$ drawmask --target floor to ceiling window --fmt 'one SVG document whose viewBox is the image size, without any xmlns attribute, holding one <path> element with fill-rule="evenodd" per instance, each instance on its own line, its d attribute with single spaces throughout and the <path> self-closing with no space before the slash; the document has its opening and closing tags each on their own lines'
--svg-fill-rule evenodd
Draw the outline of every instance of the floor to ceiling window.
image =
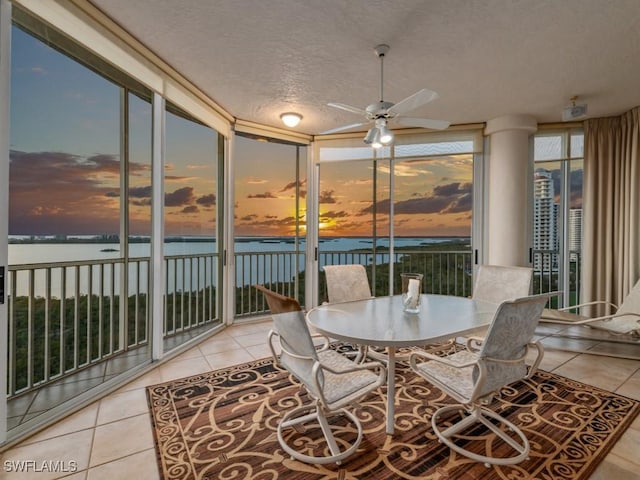
<svg viewBox="0 0 640 480">
<path fill-rule="evenodd" d="M 394 148 L 395 163 L 394 170 L 394 224 L 395 250 L 399 271 L 418 271 L 424 274 L 423 280 L 425 291 L 432 293 L 471 296 L 472 272 L 471 246 L 473 210 L 473 170 L 474 156 L 480 142 L 478 132 L 450 132 L 427 135 L 399 136 L 397 144 Z M 394 275 L 395 292 L 400 291 L 399 275 Z"/>
<path fill-rule="evenodd" d="M 388 148 L 378 151 L 376 157 L 372 148 L 356 143 L 348 142 L 350 144 L 321 147 L 320 154 L 318 209 L 318 232 L 319 302 L 327 301 L 326 286 L 322 269 L 325 265 L 346 264 L 365 264 L 373 295 L 387 295 L 389 290 L 389 233 L 390 160 L 388 158 Z"/>
<path fill-rule="evenodd" d="M 151 117 L 150 92 L 50 28 L 14 8 L 12 35 L 11 101 L 11 140 L 9 190 L 9 253 L 8 298 L 9 304 L 7 429 L 39 421 L 37 417 L 132 368 L 149 361 L 147 286 L 148 257 L 136 259 L 128 249 L 128 233 L 149 236 L 149 210 L 128 201 L 127 185 L 144 190 L 149 183 Z M 130 126 L 129 135 L 122 135 L 124 122 Z M 127 141 L 135 142 L 135 149 L 128 149 Z"/>
<path fill-rule="evenodd" d="M 569 306 L 579 303 L 581 267 L 582 223 L 583 131 L 576 129 L 541 131 L 534 136 L 534 186 L 533 245 L 532 260 L 534 271 L 534 291 L 538 293 L 556 291 L 562 291 L 563 295 L 559 300 L 559 306 Z"/>
<path fill-rule="evenodd" d="M 306 223 L 306 172 L 307 150 L 305 146 L 259 137 L 238 134 L 235 138 L 234 165 L 235 190 L 234 209 L 235 316 L 240 317 L 264 313 L 269 311 L 261 294 L 251 287 L 255 284 L 261 284 L 275 291 L 297 299 L 304 305 L 304 282 Z"/>
<path fill-rule="evenodd" d="M 366 266 L 373 294 L 386 295 L 399 292 L 401 272 L 418 272 L 424 275 L 423 288 L 425 292 L 470 296 L 472 275 L 471 238 L 473 193 L 473 162 L 482 144 L 478 131 L 396 135 L 395 146 L 375 150 L 362 144 L 362 139 L 328 140 L 318 142 L 319 183 L 318 202 L 319 271 L 326 264 L 360 263 Z M 318 301 L 326 301 L 324 281 L 320 272 Z"/>
<path fill-rule="evenodd" d="M 165 351 L 173 348 L 219 323 L 218 301 L 219 259 L 218 253 L 216 208 L 218 202 L 217 189 L 219 160 L 219 138 L 217 132 L 188 115 L 173 105 L 167 103 L 166 120 L 166 138 L 164 219 L 165 243 L 165 312 L 164 321 Z"/>
</svg>

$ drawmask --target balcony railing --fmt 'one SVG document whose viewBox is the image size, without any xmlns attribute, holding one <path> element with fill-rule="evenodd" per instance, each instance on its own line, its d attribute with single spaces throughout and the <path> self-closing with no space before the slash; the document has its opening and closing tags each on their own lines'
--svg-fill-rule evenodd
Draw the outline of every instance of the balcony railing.
<svg viewBox="0 0 640 480">
<path fill-rule="evenodd" d="M 126 269 L 124 259 L 13 265 L 9 267 L 8 288 L 9 335 L 8 342 L 8 397 L 29 391 L 103 361 L 130 349 L 147 344 L 149 336 L 149 258 L 131 258 Z M 403 250 L 395 252 L 392 259 L 388 252 L 369 251 L 324 251 L 319 254 L 319 266 L 360 263 L 367 268 L 374 295 L 389 295 L 389 267 L 393 263 L 393 292 L 400 291 L 400 273 L 411 272 L 424 274 L 423 292 L 461 296 L 472 295 L 472 251 L 435 251 Z M 218 321 L 217 286 L 218 254 L 167 255 L 165 265 L 167 294 L 164 298 L 165 315 L 163 330 L 165 338 Z M 304 305 L 304 280 L 305 254 L 292 252 L 256 252 L 236 253 L 236 317 L 245 317 L 268 313 L 268 308 L 262 296 L 250 286 L 259 283 L 288 296 L 295 297 Z M 558 253 L 551 251 L 536 251 L 534 255 L 534 293 L 558 290 Z M 572 252 L 570 258 L 570 305 L 578 303 L 580 268 L 580 252 Z M 319 301 L 326 301 L 326 287 L 320 267 Z M 120 298 L 126 290 L 127 302 L 121 303 Z"/>
<path fill-rule="evenodd" d="M 147 342 L 148 310 L 148 277 L 149 259 L 129 259 L 129 273 L 126 279 L 123 259 L 14 265 L 9 266 L 8 293 L 9 336 L 8 343 L 8 396 L 24 392 L 71 374 L 81 369 L 108 359 L 118 353 Z M 120 304 L 121 286 L 126 284 L 129 292 L 127 305 Z"/>
<path fill-rule="evenodd" d="M 304 305 L 304 275 L 305 257 L 303 253 L 287 252 L 249 252 L 236 254 L 236 318 L 268 313 L 268 308 L 261 294 L 251 287 L 257 283 L 262 284 L 275 291 L 297 299 Z M 402 250 L 393 254 L 394 274 L 394 292 L 400 292 L 400 273 L 413 272 L 424 274 L 423 292 L 462 296 L 471 296 L 471 251 L 420 251 Z M 324 251 L 319 253 L 320 278 L 319 287 L 319 301 L 326 301 L 326 284 L 323 279 L 322 267 L 326 265 L 347 264 L 363 264 L 367 269 L 374 295 L 389 295 L 389 270 L 390 256 L 388 252 L 356 251 Z"/>
<path fill-rule="evenodd" d="M 147 344 L 149 336 L 149 258 L 130 258 L 125 273 L 125 260 L 121 258 L 87 261 L 9 265 L 8 290 L 8 314 L 9 318 L 8 361 L 9 370 L 7 389 L 9 397 L 24 393 L 80 371 L 131 349 Z M 218 269 L 218 254 L 196 254 L 165 257 L 165 283 L 168 294 L 164 295 L 165 314 L 163 332 L 165 338 L 218 321 L 215 281 Z M 121 305 L 122 292 L 126 292 L 127 302 Z"/>
</svg>

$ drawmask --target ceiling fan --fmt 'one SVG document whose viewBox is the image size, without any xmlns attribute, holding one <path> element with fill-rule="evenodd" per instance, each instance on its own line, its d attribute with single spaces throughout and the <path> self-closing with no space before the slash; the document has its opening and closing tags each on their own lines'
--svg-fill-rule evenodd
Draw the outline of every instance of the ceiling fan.
<svg viewBox="0 0 640 480">
<path fill-rule="evenodd" d="M 386 43 L 375 46 L 374 51 L 380 60 L 380 101 L 369 105 L 364 109 L 340 103 L 327 103 L 332 107 L 360 115 L 365 117 L 366 121 L 347 125 L 321 132 L 321 134 L 335 133 L 372 123 L 375 125 L 365 135 L 364 142 L 375 148 L 379 148 L 384 145 L 389 145 L 393 140 L 393 132 L 387 127 L 390 120 L 402 125 L 440 130 L 445 129 L 450 125 L 449 121 L 410 117 L 405 117 L 404 114 L 438 98 L 438 93 L 428 89 L 423 89 L 395 104 L 384 100 L 383 93 L 383 75 L 384 71 L 383 60 L 390 48 Z"/>
</svg>

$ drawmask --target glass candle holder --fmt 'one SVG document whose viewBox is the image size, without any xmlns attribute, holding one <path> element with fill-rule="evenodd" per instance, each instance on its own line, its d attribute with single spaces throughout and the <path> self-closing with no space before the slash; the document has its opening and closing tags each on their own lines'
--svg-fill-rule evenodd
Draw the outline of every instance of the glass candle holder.
<svg viewBox="0 0 640 480">
<path fill-rule="evenodd" d="M 402 289 L 402 298 L 403 310 L 408 313 L 418 313 L 420 308 L 421 286 L 423 275 L 418 273 L 401 273 Z"/>
</svg>

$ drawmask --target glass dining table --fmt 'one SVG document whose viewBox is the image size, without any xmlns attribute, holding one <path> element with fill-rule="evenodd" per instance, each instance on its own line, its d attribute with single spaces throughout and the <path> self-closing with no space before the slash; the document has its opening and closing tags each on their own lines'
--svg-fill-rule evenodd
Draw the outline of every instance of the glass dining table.
<svg viewBox="0 0 640 480">
<path fill-rule="evenodd" d="M 401 295 L 379 297 L 349 302 L 320 305 L 308 311 L 306 317 L 310 326 L 317 331 L 331 338 L 360 345 L 386 347 L 388 376 L 387 381 L 386 432 L 390 435 L 394 433 L 396 348 L 405 347 L 413 347 L 445 341 L 455 337 L 472 335 L 481 331 L 490 324 L 499 305 L 484 301 L 461 297 L 427 294 L 421 294 L 419 313 L 404 313 Z"/>
</svg>

